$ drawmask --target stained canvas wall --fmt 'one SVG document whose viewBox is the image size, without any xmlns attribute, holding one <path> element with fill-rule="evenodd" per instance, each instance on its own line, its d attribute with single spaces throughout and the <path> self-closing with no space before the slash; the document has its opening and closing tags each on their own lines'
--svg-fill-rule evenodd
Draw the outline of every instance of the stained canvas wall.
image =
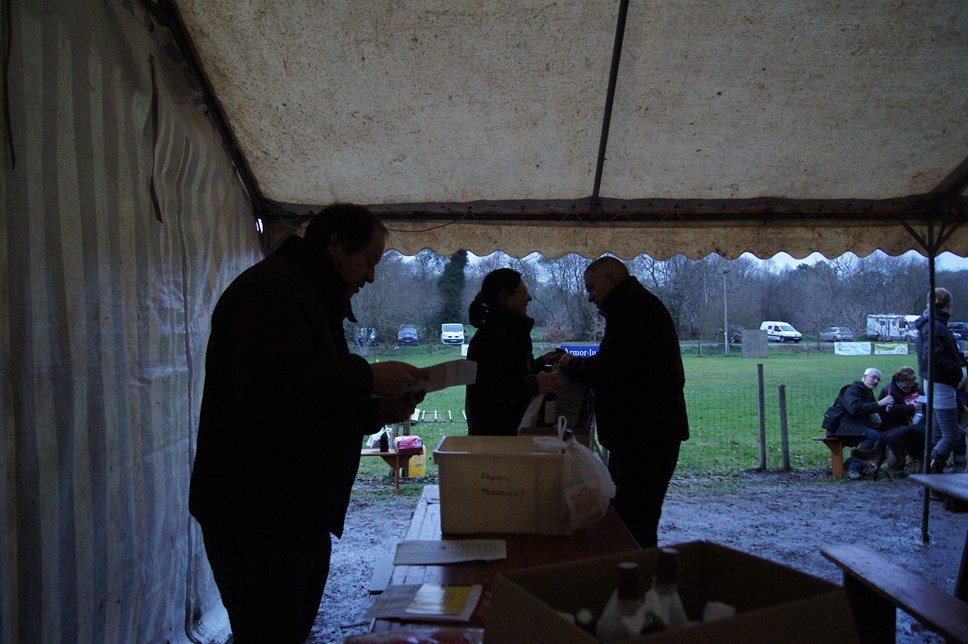
<svg viewBox="0 0 968 644">
<path fill-rule="evenodd" d="M 9 52 L 2 138 L 0 186 L 0 412 L 4 422 L 0 440 L 0 642 L 150 642 L 186 640 L 186 623 L 205 615 L 198 632 L 217 627 L 219 602 L 186 506 L 192 447 L 204 370 L 202 360 L 213 301 L 233 277 L 260 257 L 258 240 L 246 195 L 181 68 L 136 3 L 46 0 L 42 2 L 9 2 L 10 20 L 3 16 L 2 39 Z"/>
</svg>

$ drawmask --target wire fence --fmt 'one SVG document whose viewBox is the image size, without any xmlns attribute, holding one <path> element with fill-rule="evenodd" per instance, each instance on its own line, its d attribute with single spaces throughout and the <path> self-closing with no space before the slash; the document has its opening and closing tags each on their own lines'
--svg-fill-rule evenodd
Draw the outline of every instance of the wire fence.
<svg viewBox="0 0 968 644">
<path fill-rule="evenodd" d="M 731 391 L 729 387 L 718 393 L 691 391 L 687 384 L 687 406 L 690 424 L 690 440 L 683 445 L 679 469 L 682 473 L 727 474 L 750 469 L 782 469 L 786 466 L 793 470 L 831 469 L 830 453 L 824 445 L 812 439 L 825 433 L 820 424 L 821 416 L 833 400 L 831 396 L 797 384 L 770 386 L 765 383 L 761 393 L 758 386 L 751 392 L 747 382 Z M 785 402 L 785 416 L 781 415 L 781 395 Z"/>
<path fill-rule="evenodd" d="M 749 470 L 766 469 L 823 474 L 831 471 L 831 454 L 823 443 L 812 439 L 826 434 L 821 427 L 822 416 L 844 384 L 858 379 L 868 366 L 876 366 L 882 370 L 886 384 L 894 370 L 903 365 L 916 364 L 916 357 L 910 353 L 905 355 L 837 356 L 830 343 L 770 344 L 768 358 L 761 360 L 742 358 L 741 347 L 731 347 L 731 355 L 724 357 L 724 343 L 682 343 L 686 377 L 685 391 L 691 438 L 683 444 L 676 476 L 705 475 L 728 476 Z M 462 388 L 454 388 L 428 397 L 412 427 L 413 433 L 421 436 L 427 449 L 427 471 L 430 476 L 437 472 L 431 454 L 442 437 L 467 434 Z M 648 424 L 646 414 L 662 401 L 642 401 L 643 426 Z M 536 353 L 545 347 L 536 346 Z"/>
<path fill-rule="evenodd" d="M 783 419 L 780 412 L 781 389 L 764 384 L 761 406 L 758 389 L 746 382 L 723 386 L 716 391 L 687 386 L 686 393 L 691 438 L 683 444 L 677 471 L 678 476 L 701 475 L 731 475 L 747 470 L 764 468 L 772 470 L 783 469 L 787 464 L 792 471 L 829 471 L 831 467 L 830 453 L 823 444 L 811 438 L 825 434 L 820 425 L 820 417 L 832 400 L 808 388 L 783 385 L 786 407 L 786 455 L 784 454 Z M 427 450 L 426 471 L 430 476 L 437 472 L 431 456 L 435 446 L 445 436 L 467 435 L 467 426 L 463 409 L 445 409 L 424 405 L 406 430 L 422 437 Z"/>
</svg>

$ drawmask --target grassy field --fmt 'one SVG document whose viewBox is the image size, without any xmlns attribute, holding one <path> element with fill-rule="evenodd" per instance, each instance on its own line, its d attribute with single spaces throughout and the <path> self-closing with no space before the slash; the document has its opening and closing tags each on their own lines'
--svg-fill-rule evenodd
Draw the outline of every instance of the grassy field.
<svg viewBox="0 0 968 644">
<path fill-rule="evenodd" d="M 683 445 L 677 475 L 704 474 L 730 475 L 760 466 L 760 431 L 758 389 L 758 365 L 762 363 L 766 468 L 779 470 L 783 465 L 779 404 L 781 386 L 785 389 L 790 467 L 794 470 L 830 469 L 830 457 L 826 447 L 809 439 L 824 433 L 820 426 L 822 414 L 835 398 L 841 386 L 859 378 L 867 367 L 878 367 L 884 374 L 885 385 L 896 368 L 905 365 L 917 367 L 915 355 L 839 356 L 829 353 L 789 353 L 778 347 L 771 347 L 770 357 L 760 360 L 743 359 L 737 350 L 729 356 L 707 354 L 703 357 L 686 354 L 683 358 L 687 381 L 686 396 L 692 437 Z M 430 455 L 442 436 L 466 434 L 467 426 L 463 418 L 464 387 L 455 387 L 428 395 L 420 407 L 428 412 L 426 419 L 411 426 L 411 433 L 422 437 L 427 448 L 426 473 L 433 478 L 436 468 Z M 460 357 L 459 347 L 422 346 L 385 350 L 368 356 L 369 360 L 401 359 L 418 366 L 425 366 Z M 361 464 L 360 477 L 389 477 L 389 468 L 373 458 Z M 643 414 L 662 401 L 644 401 Z M 536 355 L 547 349 L 543 346 L 535 346 Z"/>
</svg>

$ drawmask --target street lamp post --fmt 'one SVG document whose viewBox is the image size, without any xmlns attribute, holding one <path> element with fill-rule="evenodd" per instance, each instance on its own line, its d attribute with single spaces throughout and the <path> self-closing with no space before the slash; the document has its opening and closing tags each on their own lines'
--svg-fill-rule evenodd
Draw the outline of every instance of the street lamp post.
<svg viewBox="0 0 968 644">
<path fill-rule="evenodd" d="M 724 268 L 722 272 L 723 276 L 723 286 L 724 308 L 724 354 L 729 355 L 729 341 L 728 318 L 727 282 L 727 274 L 730 272 L 728 268 Z"/>
</svg>

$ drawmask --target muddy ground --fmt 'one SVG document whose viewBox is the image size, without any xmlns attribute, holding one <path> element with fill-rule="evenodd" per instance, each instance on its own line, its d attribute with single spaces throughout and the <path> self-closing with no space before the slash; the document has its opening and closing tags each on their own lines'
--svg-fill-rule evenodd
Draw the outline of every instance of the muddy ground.
<svg viewBox="0 0 968 644">
<path fill-rule="evenodd" d="M 668 495 L 660 528 L 660 544 L 705 539 L 766 558 L 840 584 L 840 571 L 819 553 L 823 545 L 862 543 L 910 570 L 919 571 L 942 589 L 952 592 L 968 525 L 968 514 L 952 514 L 944 511 L 938 501 L 929 503 L 929 545 L 921 541 L 922 488 L 907 480 L 838 481 L 821 472 L 789 474 L 751 472 L 737 478 L 674 479 Z M 362 617 L 372 601 L 366 589 L 376 559 L 392 556 L 395 544 L 404 537 L 418 494 L 388 498 L 373 491 L 386 488 L 386 481 L 361 481 L 354 495 L 343 539 L 334 542 L 332 568 L 311 644 L 335 642 L 367 630 L 368 624 Z M 897 642 L 942 642 L 899 611 Z M 414 489 L 421 483 L 412 481 L 405 485 Z"/>
</svg>

